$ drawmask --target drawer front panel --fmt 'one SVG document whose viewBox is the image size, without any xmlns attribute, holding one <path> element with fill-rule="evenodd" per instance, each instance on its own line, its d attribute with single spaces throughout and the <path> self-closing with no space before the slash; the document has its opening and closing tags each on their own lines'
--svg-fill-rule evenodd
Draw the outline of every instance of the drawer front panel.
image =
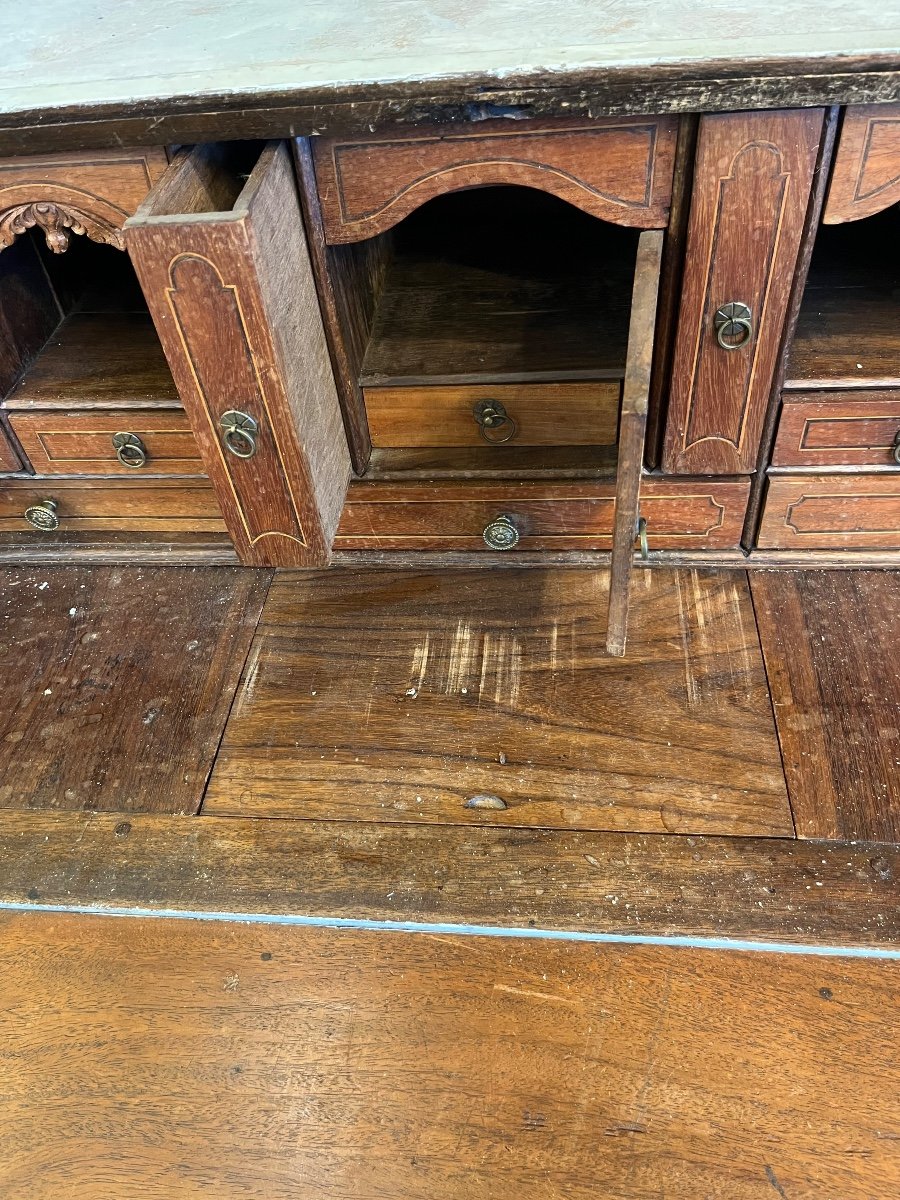
<svg viewBox="0 0 900 1200">
<path fill-rule="evenodd" d="M 754 470 L 804 224 L 823 123 L 823 109 L 704 116 L 701 120 L 687 239 L 687 255 L 673 362 L 663 465 L 666 473 L 744 474 Z M 728 310 L 744 318 L 744 325 L 717 325 Z"/>
<path fill-rule="evenodd" d="M 437 133 L 414 132 L 354 139 L 313 138 L 311 143 L 327 241 L 334 243 L 356 241 L 385 231 L 427 201 L 439 195 L 466 187 L 503 184 L 529 186 L 554 194 L 585 211 L 609 221 L 638 228 L 665 228 L 671 196 L 677 122 L 675 118 L 632 117 L 574 121 L 563 119 L 512 123 L 503 120 L 446 128 Z"/>
<path fill-rule="evenodd" d="M 758 542 L 759 548 L 786 549 L 900 549 L 900 475 L 816 475 L 781 476 L 770 478 Z"/>
<path fill-rule="evenodd" d="M 852 466 L 886 467 L 900 470 L 895 455 L 900 437 L 900 392 L 892 390 L 877 391 L 822 393 L 790 393 L 785 395 L 772 459 L 773 465 L 783 467 Z"/>
<path fill-rule="evenodd" d="M 140 475 L 202 476 L 204 472 L 197 445 L 184 412 L 179 410 L 144 412 L 132 409 L 119 411 L 26 413 L 11 414 L 10 421 L 37 474 L 89 475 L 134 477 Z M 145 454 L 145 465 L 138 467 L 123 465 L 118 459 L 113 442 L 115 434 L 129 432 L 139 439 Z M 140 457 L 132 450 L 136 462 Z"/>
<path fill-rule="evenodd" d="M 125 249 L 121 226 L 134 213 L 168 165 L 166 155 L 162 148 L 135 148 L 116 151 L 78 152 L 0 159 L 0 249 L 10 246 L 17 236 L 34 224 L 42 230 L 51 249 L 59 253 L 67 248 L 74 226 L 93 240 Z"/>
<path fill-rule="evenodd" d="M 504 439 L 503 446 L 538 446 L 611 445 L 616 441 L 621 384 L 615 381 L 598 382 L 375 388 L 364 389 L 364 394 L 373 446 L 387 448 L 476 447 L 485 445 L 472 410 L 478 402 L 494 400 L 502 404 L 510 421 L 486 432 L 491 436 Z"/>
<path fill-rule="evenodd" d="M 900 103 L 852 106 L 846 110 L 833 168 L 823 219 L 828 225 L 860 219 L 878 212 L 900 200 Z"/>
<path fill-rule="evenodd" d="M 53 532 L 43 532 L 33 528 L 23 515 L 28 507 L 55 500 L 59 535 L 88 531 L 165 533 L 170 532 L 225 532 L 225 527 L 213 489 L 209 483 L 185 484 L 162 480 L 147 485 L 113 480 L 101 487 L 70 480 L 18 481 L 5 482 L 0 489 L 0 532 L 32 533 L 36 539 L 53 537 Z"/>
<path fill-rule="evenodd" d="M 607 483 L 537 484 L 487 484 L 403 485 L 359 483 L 352 485 L 334 546 L 343 549 L 440 550 L 487 550 L 482 530 L 499 515 L 510 516 L 519 532 L 521 550 L 575 550 L 610 549 L 612 542 L 615 484 Z M 749 481 L 720 482 L 644 479 L 641 491 L 641 512 L 646 518 L 651 549 L 732 548 L 739 543 L 749 489 Z"/>
</svg>

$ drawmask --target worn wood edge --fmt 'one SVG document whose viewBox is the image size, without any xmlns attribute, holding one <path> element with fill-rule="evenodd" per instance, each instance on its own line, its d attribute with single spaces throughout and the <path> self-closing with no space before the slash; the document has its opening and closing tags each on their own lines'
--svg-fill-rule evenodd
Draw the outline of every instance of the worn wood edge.
<svg viewBox="0 0 900 1200">
<path fill-rule="evenodd" d="M 97 149 L 235 139 L 347 134 L 394 126 L 475 121 L 486 106 L 517 106 L 531 116 L 595 117 L 634 114 L 660 115 L 896 101 L 900 80 L 900 61 L 894 52 L 825 58 L 722 60 L 620 66 L 574 72 L 546 72 L 503 81 L 483 75 L 307 89 L 168 96 L 159 100 L 8 111 L 0 114 L 0 156 L 68 149 Z"/>
<path fill-rule="evenodd" d="M 112 546 L 106 543 L 73 545 L 60 544 L 43 546 L 0 546 L 0 565 L 142 565 L 167 566 L 195 565 L 212 566 L 241 566 L 241 561 L 232 548 L 226 545 L 205 545 L 171 548 L 164 545 L 150 548 L 139 546 Z"/>
<path fill-rule="evenodd" d="M 0 830 L 0 908 L 138 915 L 280 920 L 300 924 L 374 924 L 380 927 L 619 940 L 733 943 L 891 953 L 898 957 L 900 846 L 791 840 L 403 826 L 304 821 L 9 811 Z"/>
</svg>

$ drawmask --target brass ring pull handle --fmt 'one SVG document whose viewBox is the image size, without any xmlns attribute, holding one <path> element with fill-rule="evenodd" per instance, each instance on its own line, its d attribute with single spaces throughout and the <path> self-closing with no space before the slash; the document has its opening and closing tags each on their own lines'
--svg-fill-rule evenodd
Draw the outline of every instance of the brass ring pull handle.
<svg viewBox="0 0 900 1200">
<path fill-rule="evenodd" d="M 892 448 L 892 455 L 895 462 L 900 466 L 900 429 L 895 436 Z"/>
<path fill-rule="evenodd" d="M 478 425 L 482 439 L 489 444 L 498 445 L 510 442 L 518 433 L 518 425 L 514 418 L 508 414 L 504 406 L 500 401 L 487 399 L 476 402 L 473 408 L 473 417 Z"/>
<path fill-rule="evenodd" d="M 26 521 L 34 528 L 42 532 L 50 532 L 55 530 L 59 527 L 60 521 L 57 515 L 57 502 L 52 499 L 46 499 L 27 508 L 24 514 Z"/>
<path fill-rule="evenodd" d="M 483 531 L 483 539 L 487 546 L 493 550 L 504 551 L 513 549 L 518 543 L 520 539 L 519 532 L 510 516 L 503 514 L 489 523 Z"/>
<path fill-rule="evenodd" d="M 714 324 L 718 346 L 727 351 L 735 350 L 747 344 L 753 334 L 752 311 L 744 302 L 730 302 L 719 307 L 714 314 Z"/>
<path fill-rule="evenodd" d="M 647 519 L 639 515 L 637 523 L 636 536 L 639 539 L 641 558 L 645 561 L 649 559 L 649 546 L 647 530 Z"/>
<path fill-rule="evenodd" d="M 235 410 L 230 410 L 222 414 L 219 423 L 222 430 L 222 438 L 227 449 L 235 456 L 244 459 L 252 458 L 257 450 L 258 423 L 252 416 Z"/>
<path fill-rule="evenodd" d="M 145 466 L 148 457 L 146 448 L 138 435 L 128 432 L 119 432 L 112 437 L 112 444 L 118 460 L 123 466 L 133 469 L 139 469 Z"/>
</svg>

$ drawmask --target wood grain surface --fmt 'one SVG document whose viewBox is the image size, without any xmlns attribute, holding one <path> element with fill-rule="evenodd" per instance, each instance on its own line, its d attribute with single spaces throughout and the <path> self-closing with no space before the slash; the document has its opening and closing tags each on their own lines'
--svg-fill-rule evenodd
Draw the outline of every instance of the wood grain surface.
<svg viewBox="0 0 900 1200">
<path fill-rule="evenodd" d="M 861 549 L 900 550 L 900 474 L 891 472 L 878 474 L 793 474 L 773 475 L 769 478 L 757 544 L 763 549 Z"/>
<path fill-rule="evenodd" d="M 125 476 L 133 479 L 156 475 L 203 476 L 203 466 L 190 425 L 182 409 L 143 411 L 127 408 L 119 410 L 69 412 L 61 410 L 18 412 L 11 414 L 10 423 L 36 472 L 42 475 L 78 475 Z M 119 432 L 130 432 L 140 439 L 146 458 L 141 467 L 127 466 L 118 460 L 113 438 Z"/>
<path fill-rule="evenodd" d="M 64 544 L 71 535 L 90 534 L 102 536 L 134 532 L 154 533 L 163 541 L 172 533 L 200 535 L 224 533 L 225 527 L 216 495 L 210 483 L 204 479 L 154 478 L 111 478 L 100 481 L 74 477 L 57 476 L 41 480 L 28 477 L 5 480 L 0 493 L 0 532 L 27 534 L 31 541 Z M 49 500 L 56 502 L 56 515 L 59 523 L 57 531 L 36 530 L 25 519 L 25 509 Z"/>
<path fill-rule="evenodd" d="M 605 655 L 607 572 L 381 572 L 344 570 L 311 576 L 279 575 L 273 584 L 208 789 L 203 811 L 215 814 L 696 833 L 784 835 L 793 831 L 746 579 L 741 573 L 645 572 L 632 590 L 630 655 L 624 663 Z"/>
<path fill-rule="evenodd" d="M 810 946 L 894 948 L 900 936 L 900 846 L 769 838 L 706 837 L 357 822 L 266 820 L 210 816 L 187 820 L 134 813 L 124 823 L 120 814 L 9 810 L 0 824 L 0 899 L 2 903 L 188 913 L 215 912 L 295 918 L 367 920 L 668 938 L 721 939 Z"/>
<path fill-rule="evenodd" d="M 762 1200 L 776 1194 L 798 1200 L 888 1198 L 900 1184 L 896 1092 L 898 972 L 896 963 L 632 946 L 612 946 L 178 921 L 8 913 L 0 915 L 0 1003 L 6 1035 L 0 1044 L 0 1185 L 7 1200 L 97 1200 L 112 1196 L 294 1200 L 323 1196 L 408 1200 L 539 1195 L 568 1200 L 595 1198 L 694 1200 L 699 1196 Z"/>
<path fill-rule="evenodd" d="M 780 467 L 858 466 L 896 470 L 899 465 L 893 454 L 900 430 L 900 389 L 856 391 L 786 392 L 783 396 L 777 436 L 772 455 L 772 465 Z"/>
<path fill-rule="evenodd" d="M 351 242 L 383 233 L 426 202 L 448 192 L 491 185 L 528 186 L 554 195 L 599 219 L 642 229 L 666 227 L 672 190 L 677 121 L 672 118 L 633 118 L 587 121 L 555 120 L 515 125 L 504 119 L 431 131 L 427 129 L 349 140 L 317 137 L 311 143 L 327 241 L 334 243 Z"/>
<path fill-rule="evenodd" d="M 18 452 L 12 441 L 8 430 L 0 423 L 0 473 L 14 473 L 22 470 L 22 463 Z"/>
<path fill-rule="evenodd" d="M 680 314 L 675 347 L 663 463 L 664 471 L 676 473 L 746 473 L 754 470 L 801 238 L 823 124 L 823 110 L 709 116 L 700 121 Z M 719 306 L 742 301 L 752 312 L 752 334 L 742 346 L 727 350 L 718 345 L 713 317 Z"/>
<path fill-rule="evenodd" d="M 3 619 L 0 648 L 0 676 L 7 701 L 0 724 L 0 808 L 55 808 L 189 813 L 197 810 L 268 584 L 268 573 L 226 569 L 69 567 L 7 568 L 2 571 Z"/>
<path fill-rule="evenodd" d="M 900 103 L 849 107 L 845 113 L 836 155 L 823 219 L 826 224 L 835 224 L 867 217 L 897 202 L 900 198 Z"/>
<path fill-rule="evenodd" d="M 893 659 L 900 620 L 900 576 L 894 572 L 853 572 L 752 572 L 751 582 L 795 821 L 799 836 L 900 842 L 900 684 Z"/>
</svg>

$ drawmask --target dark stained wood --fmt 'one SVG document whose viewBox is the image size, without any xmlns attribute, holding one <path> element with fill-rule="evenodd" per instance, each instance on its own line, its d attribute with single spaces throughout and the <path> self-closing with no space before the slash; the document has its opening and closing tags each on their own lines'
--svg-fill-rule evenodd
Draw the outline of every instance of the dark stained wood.
<svg viewBox="0 0 900 1200">
<path fill-rule="evenodd" d="M 639 503 L 647 420 L 657 301 L 664 237 L 661 231 L 647 231 L 641 234 L 637 255 L 629 337 L 627 370 L 623 387 L 618 446 L 613 540 L 610 573 L 607 631 L 607 650 L 612 656 L 623 656 L 626 644 L 629 596 L 635 539 L 639 531 L 640 510 Z"/>
<path fill-rule="evenodd" d="M 306 565 L 327 563 L 350 472 L 349 455 L 304 234 L 288 148 L 274 143 L 265 148 L 231 209 L 210 212 L 205 205 L 209 189 L 195 183 L 218 174 L 203 167 L 208 154 L 202 147 L 176 161 L 158 189 L 128 225 L 126 237 L 158 331 L 234 543 L 244 563 L 260 565 Z M 258 422 L 258 448 L 252 458 L 240 459 L 224 448 L 219 419 L 228 409 L 246 412 Z"/>
<path fill-rule="evenodd" d="M 492 446 L 494 461 L 518 446 L 597 446 L 614 444 L 617 438 L 621 385 L 615 380 L 593 382 L 447 385 L 366 388 L 364 393 L 373 445 L 380 448 L 485 447 L 485 442 L 473 414 L 474 404 L 485 399 L 500 401 L 516 427 L 509 440 Z M 507 437 L 511 429 L 505 426 L 493 432 L 493 437 Z"/>
<path fill-rule="evenodd" d="M 822 109 L 733 114 L 701 118 L 680 314 L 673 364 L 663 468 L 671 473 L 744 473 L 755 469 L 759 439 L 765 418 L 823 127 Z M 727 351 L 717 344 L 713 315 L 721 305 L 740 301 L 751 307 L 754 332 L 744 346 Z"/>
<path fill-rule="evenodd" d="M 134 148 L 91 152 L 71 152 L 45 156 L 19 156 L 0 160 L 0 251 L 12 244 L 17 237 L 34 225 L 45 233 L 47 245 L 55 253 L 65 252 L 73 233 L 87 236 L 93 240 L 124 248 L 121 226 L 143 200 L 152 186 L 162 175 L 167 165 L 166 153 L 162 148 L 144 149 Z"/>
<path fill-rule="evenodd" d="M 10 423 L 36 472 L 42 475 L 79 475 L 126 476 L 132 479 L 155 475 L 197 476 L 203 474 L 203 464 L 187 419 L 182 409 L 145 411 L 127 408 L 122 410 L 69 412 L 59 410 L 11 413 Z M 117 457 L 113 439 L 118 432 L 130 432 L 139 438 L 146 454 L 146 463 L 140 467 L 123 465 Z"/>
<path fill-rule="evenodd" d="M 701 837 L 491 828 L 203 817 L 187 824 L 167 817 L 133 814 L 125 830 L 118 815 L 9 810 L 0 824 L 0 899 L 3 903 L 163 911 L 404 922 L 645 937 L 743 940 L 766 943 L 896 949 L 900 919 L 896 898 L 900 851 L 896 846 L 749 838 Z"/>
<path fill-rule="evenodd" d="M 773 466 L 781 467 L 859 466 L 897 470 L 898 464 L 893 454 L 900 430 L 900 390 L 877 391 L 785 392 L 772 459 Z"/>
<path fill-rule="evenodd" d="M 419 482 L 428 483 L 443 479 L 463 480 L 518 479 L 522 480 L 561 479 L 584 481 L 594 479 L 612 480 L 615 476 L 617 454 L 615 444 L 573 446 L 507 446 L 502 453 L 482 442 L 479 446 L 374 449 L 365 477 L 366 481 Z M 525 385 L 495 385 L 495 389 L 513 386 L 517 389 Z M 535 385 L 543 391 L 548 385 Z"/>
<path fill-rule="evenodd" d="M 464 126 L 444 127 L 435 132 L 422 129 L 386 137 L 377 134 L 351 141 L 319 137 L 311 143 L 327 241 L 334 243 L 356 241 L 384 232 L 426 202 L 448 192 L 490 185 L 518 185 L 544 190 L 602 220 L 644 229 L 666 227 L 672 188 L 677 122 L 668 118 L 610 118 L 587 122 L 567 119 L 512 124 L 505 119 Z"/>
<path fill-rule="evenodd" d="M 5 402 L 5 408 L 27 410 L 142 407 L 180 407 L 179 396 L 152 322 L 146 313 L 75 313 L 62 322 Z"/>
<path fill-rule="evenodd" d="M 833 224 L 855 220 L 872 215 L 900 200 L 900 103 L 850 107 L 845 113 L 824 216 L 825 224 Z"/>
<path fill-rule="evenodd" d="M 7 429 L 0 422 L 0 473 L 14 473 L 22 470 L 22 462 Z"/>
<path fill-rule="evenodd" d="M 335 541 L 335 549 L 390 550 L 487 550 L 481 534 L 486 524 L 504 512 L 512 516 L 520 532 L 519 546 L 508 557 L 532 550 L 586 550 L 611 548 L 616 486 L 608 471 L 608 462 L 599 452 L 596 461 L 604 476 L 592 482 L 492 482 L 383 483 L 353 482 Z M 647 518 L 650 550 L 728 549 L 738 545 L 749 486 L 747 480 L 685 480 L 648 476 L 641 483 L 642 513 Z"/>
<path fill-rule="evenodd" d="M 30 238 L 21 238 L 0 254 L 0 401 L 10 391 L 22 372 L 54 331 L 62 314 L 54 292 Z"/>
<path fill-rule="evenodd" d="M 53 477 L 40 481 L 29 477 L 4 480 L 0 493 L 0 531 L 27 534 L 30 541 L 66 544 L 71 535 L 82 534 L 140 532 L 157 533 L 164 542 L 170 533 L 204 534 L 226 532 L 215 491 L 207 481 L 198 479 L 189 482 L 178 478 L 110 478 L 97 482 L 71 477 Z M 56 500 L 59 529 L 53 532 L 37 531 L 24 519 L 25 509 L 48 499 Z"/>
<path fill-rule="evenodd" d="M 761 548 L 830 548 L 900 550 L 900 473 L 885 474 L 796 474 L 774 475 L 769 478 L 758 541 Z"/>
<path fill-rule="evenodd" d="M 510 382 L 546 380 L 623 378 L 638 232 L 606 225 L 551 196 L 520 188 L 485 188 L 438 198 L 396 228 L 392 258 L 388 264 L 361 373 L 362 385 Z"/>
<path fill-rule="evenodd" d="M 900 235 L 900 210 L 894 209 L 862 222 L 820 229 L 786 372 L 785 388 L 802 389 L 821 387 L 900 387 L 900 363 L 897 348 L 897 295 L 900 284 L 900 257 L 896 249 Z"/>
<path fill-rule="evenodd" d="M 299 193 L 311 261 L 344 422 L 353 469 L 359 475 L 365 471 L 371 452 L 371 441 L 359 378 L 362 362 L 370 335 L 376 301 L 381 289 L 391 241 L 388 237 L 370 239 L 358 244 L 338 247 L 327 247 L 309 139 L 292 138 Z"/>
<path fill-rule="evenodd" d="M 605 656 L 607 580 L 606 572 L 379 572 L 350 570 L 312 576 L 282 575 L 274 583 L 204 802 L 204 811 L 219 814 L 515 826 L 784 835 L 792 829 L 746 580 L 741 573 L 646 572 L 633 590 L 630 653 L 625 662 Z"/>
<path fill-rule="evenodd" d="M 184 813 L 197 810 L 268 585 L 268 573 L 226 569 L 67 568 L 7 568 L 2 572 L 3 618 L 0 673 L 6 703 L 0 723 L 0 808 L 53 808 Z"/>
<path fill-rule="evenodd" d="M 75 561 L 81 566 L 91 565 L 236 566 L 240 562 L 226 532 L 186 533 L 168 529 L 163 535 L 153 533 L 102 531 L 71 534 L 53 539 L 35 539 L 34 530 L 27 533 L 0 533 L 0 560 L 3 564 L 68 565 Z"/>
<path fill-rule="evenodd" d="M 895 572 L 757 572 L 752 575 L 752 587 L 797 831 L 801 837 L 900 842 L 900 690 L 895 655 L 900 612 L 900 576 Z"/>
<path fill-rule="evenodd" d="M 650 946 L 598 946 L 377 932 L 19 913 L 0 916 L 0 999 L 11 1032 L 0 1049 L 4 1107 L 0 1184 L 9 1196 L 93 1198 L 99 1191 L 162 1200 L 177 1195 L 230 1194 L 269 1200 L 306 1200 L 324 1194 L 409 1200 L 543 1194 L 588 1200 L 602 1187 L 621 1200 L 692 1200 L 699 1195 L 754 1200 L 773 1194 L 865 1200 L 895 1193 L 898 1183 L 896 964 L 869 960 L 725 953 Z"/>
</svg>

